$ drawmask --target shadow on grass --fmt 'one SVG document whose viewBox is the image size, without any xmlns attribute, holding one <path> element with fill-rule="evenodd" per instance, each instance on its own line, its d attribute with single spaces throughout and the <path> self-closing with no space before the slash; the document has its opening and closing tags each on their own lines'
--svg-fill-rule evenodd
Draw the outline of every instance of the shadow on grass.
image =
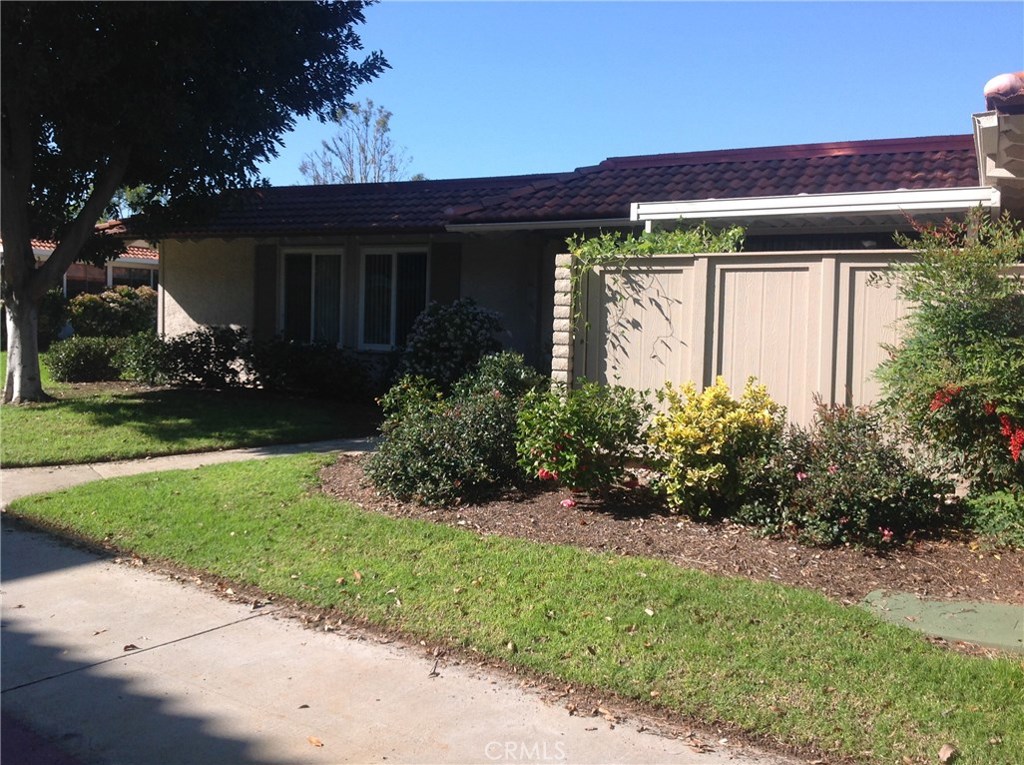
<svg viewBox="0 0 1024 765">
<path fill-rule="evenodd" d="M 86 398 L 69 398 L 49 406 L 62 408 L 99 428 L 114 427 L 128 428 L 152 440 L 169 443 L 200 439 L 217 439 L 236 445 L 253 445 L 271 442 L 288 442 L 374 435 L 380 418 L 374 403 L 356 402 L 349 403 L 288 397 L 254 391 L 224 391 L 161 389 Z"/>
</svg>

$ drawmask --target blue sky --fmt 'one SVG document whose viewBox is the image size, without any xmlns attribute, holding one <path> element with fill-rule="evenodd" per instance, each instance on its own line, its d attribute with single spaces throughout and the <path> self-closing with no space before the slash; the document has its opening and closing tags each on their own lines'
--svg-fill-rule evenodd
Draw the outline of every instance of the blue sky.
<svg viewBox="0 0 1024 765">
<path fill-rule="evenodd" d="M 393 111 L 391 136 L 413 158 L 409 169 L 433 179 L 573 170 L 613 156 L 971 132 L 971 114 L 984 110 L 983 85 L 994 75 L 1024 69 L 1024 0 L 1005 2 L 446 2 L 387 0 L 366 10 L 366 24 L 359 28 L 366 50 L 382 50 L 393 68 L 355 93 L 355 101 L 369 98 Z M 264 174 L 275 186 L 303 183 L 298 167 L 304 155 L 316 149 L 333 128 L 309 120 L 287 135 L 280 156 L 264 168 Z"/>
</svg>

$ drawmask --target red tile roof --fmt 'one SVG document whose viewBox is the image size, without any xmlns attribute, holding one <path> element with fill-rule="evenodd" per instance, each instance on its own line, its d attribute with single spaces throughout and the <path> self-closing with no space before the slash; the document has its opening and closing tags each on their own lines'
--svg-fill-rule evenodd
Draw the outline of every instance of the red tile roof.
<svg viewBox="0 0 1024 765">
<path fill-rule="evenodd" d="M 453 210 L 452 223 L 497 223 L 629 218 L 630 202 L 677 201 L 721 198 L 978 186 L 973 136 L 969 135 L 800 145 L 764 148 L 609 158 L 597 166 L 580 168 L 526 193 Z"/>
<path fill-rule="evenodd" d="M 152 248 L 132 245 L 128 245 L 121 257 L 129 257 L 134 259 L 147 260 L 158 262 L 159 258 L 159 252 Z M 30 244 L 34 250 L 47 250 L 51 251 L 55 249 L 57 245 L 56 241 L 33 239 Z M 113 227 L 106 225 L 98 225 L 97 230 L 107 230 Z M 119 221 L 117 226 L 121 226 Z M 0 245 L 2 245 L 2 240 L 0 240 Z"/>
<path fill-rule="evenodd" d="M 232 194 L 231 203 L 209 222 L 162 232 L 163 237 L 255 236 L 441 232 L 450 224 L 503 223 L 628 219 L 632 202 L 667 201 L 906 189 L 966 187 L 978 185 L 973 136 L 964 135 L 816 144 L 612 158 L 568 173 L 386 183 L 258 188 Z"/>
</svg>

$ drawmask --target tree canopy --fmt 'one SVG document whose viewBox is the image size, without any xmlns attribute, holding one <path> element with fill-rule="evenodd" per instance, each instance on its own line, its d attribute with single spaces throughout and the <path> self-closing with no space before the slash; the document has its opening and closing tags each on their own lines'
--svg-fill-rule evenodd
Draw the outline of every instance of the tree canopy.
<svg viewBox="0 0 1024 765">
<path fill-rule="evenodd" d="M 390 134 L 391 111 L 367 98 L 366 103 L 357 103 L 336 112 L 334 119 L 338 131 L 328 140 L 323 140 L 321 150 L 306 155 L 299 168 L 303 176 L 314 185 L 360 183 L 375 183 L 405 180 L 425 180 L 421 173 L 409 178 L 408 168 L 411 161 L 403 147 L 396 145 Z"/>
<path fill-rule="evenodd" d="M 294 126 L 296 117 L 316 116 L 325 121 L 346 108 L 353 89 L 379 75 L 388 65 L 380 51 L 352 58 L 363 47 L 354 27 L 364 22 L 364 2 L 241 3 L 225 2 L 153 3 L 76 2 L 70 3 L 4 2 L 0 8 L 0 227 L 4 243 L 3 298 L 8 317 L 10 352 L 6 398 L 11 400 L 12 372 L 36 351 L 23 318 L 75 260 L 102 261 L 118 253 L 119 243 L 93 232 L 118 189 L 145 186 L 150 194 L 142 208 L 150 218 L 191 216 L 220 191 L 256 184 L 259 163 L 276 156 L 283 135 Z M 55 240 L 58 246 L 43 266 L 36 269 L 31 247 L 32 237 Z M 24 390 L 13 398 L 37 398 L 27 378 Z"/>
</svg>

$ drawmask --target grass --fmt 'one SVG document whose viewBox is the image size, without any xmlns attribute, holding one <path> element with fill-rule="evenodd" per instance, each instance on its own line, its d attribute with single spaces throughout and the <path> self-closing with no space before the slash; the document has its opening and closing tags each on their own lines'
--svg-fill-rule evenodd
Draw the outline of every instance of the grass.
<svg viewBox="0 0 1024 765">
<path fill-rule="evenodd" d="M 738 579 L 718 578 L 653 560 L 593 554 L 577 549 L 476 534 L 426 522 L 385 518 L 339 502 L 314 491 L 323 457 L 301 456 L 103 482 L 15 502 L 12 511 L 150 558 L 166 559 L 391 629 L 475 650 L 575 684 L 587 683 L 690 715 L 838 757 L 875 762 L 934 762 L 939 748 L 949 741 L 962 751 L 958 765 L 1024 763 L 1024 670 L 1019 660 L 973 658 L 932 647 L 911 631 L 882 623 L 860 608 L 842 607 L 808 591 Z"/>
<path fill-rule="evenodd" d="M 206 391 L 175 389 L 146 390 L 124 383 L 86 386 L 84 394 L 73 386 L 55 384 L 44 375 L 44 387 L 59 398 L 51 402 L 19 406 L 5 406 L 0 413 L 2 436 L 0 440 L 0 465 L 11 467 L 95 462 L 280 443 L 290 443 L 368 434 L 373 426 L 354 420 L 354 410 L 338 403 L 271 395 L 256 391 Z M 0 358 L 0 374 L 2 378 L 5 358 Z"/>
</svg>

